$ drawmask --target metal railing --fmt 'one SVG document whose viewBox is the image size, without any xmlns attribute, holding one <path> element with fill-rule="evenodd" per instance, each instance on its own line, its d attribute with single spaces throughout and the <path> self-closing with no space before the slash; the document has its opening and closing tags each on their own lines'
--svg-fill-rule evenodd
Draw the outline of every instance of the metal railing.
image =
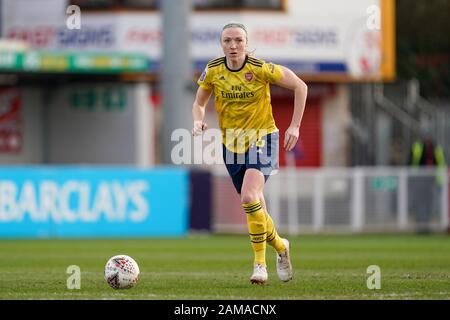
<svg viewBox="0 0 450 320">
<path fill-rule="evenodd" d="M 351 165 L 407 165 L 407 159 L 412 143 L 418 138 L 426 134 L 431 136 L 436 144 L 440 145 L 446 154 L 450 154 L 450 128 L 448 124 L 450 113 L 447 102 L 430 102 L 420 95 L 420 83 L 416 78 L 409 81 L 390 84 L 377 83 L 357 84 L 351 85 L 351 93 L 352 117 L 350 125 L 352 141 L 352 148 Z"/>
<path fill-rule="evenodd" d="M 449 223 L 449 172 L 426 169 L 412 169 L 408 167 L 357 167 L 355 168 L 323 169 L 307 169 L 289 168 L 281 169 L 278 174 L 270 177 L 265 187 L 265 197 L 268 210 L 275 222 L 280 233 L 295 235 L 305 233 L 344 232 L 351 233 L 374 232 L 411 232 L 420 231 L 439 232 L 447 230 Z M 243 233 L 247 232 L 246 221 L 239 199 L 226 172 L 219 171 L 214 173 L 214 206 L 213 225 L 214 231 L 224 233 L 233 232 Z"/>
</svg>

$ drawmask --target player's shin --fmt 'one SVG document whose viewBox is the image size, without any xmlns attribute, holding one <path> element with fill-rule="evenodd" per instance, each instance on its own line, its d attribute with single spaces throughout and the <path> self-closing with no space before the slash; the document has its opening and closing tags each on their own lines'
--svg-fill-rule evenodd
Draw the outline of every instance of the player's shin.
<svg viewBox="0 0 450 320">
<path fill-rule="evenodd" d="M 267 237 L 267 243 L 273 247 L 279 253 L 284 252 L 286 249 L 281 237 L 278 234 L 273 221 L 270 215 L 266 214 Z"/>
<path fill-rule="evenodd" d="M 266 219 L 266 215 L 261 205 L 260 200 L 252 203 L 244 203 L 243 207 L 246 214 L 248 230 L 249 232 L 251 242 L 255 257 L 254 260 L 255 265 L 257 264 L 266 265 L 265 252 L 266 254 L 266 238 L 267 232 Z"/>
</svg>

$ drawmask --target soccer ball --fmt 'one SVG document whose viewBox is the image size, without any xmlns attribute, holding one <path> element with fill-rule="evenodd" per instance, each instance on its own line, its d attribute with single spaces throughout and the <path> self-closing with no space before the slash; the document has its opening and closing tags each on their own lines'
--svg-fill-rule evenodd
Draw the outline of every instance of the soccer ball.
<svg viewBox="0 0 450 320">
<path fill-rule="evenodd" d="M 127 289 L 132 287 L 138 282 L 140 270 L 138 265 L 134 259 L 129 256 L 125 255 L 117 255 L 110 258 L 107 262 L 105 266 L 104 273 L 104 277 L 109 286 L 115 289 Z"/>
</svg>

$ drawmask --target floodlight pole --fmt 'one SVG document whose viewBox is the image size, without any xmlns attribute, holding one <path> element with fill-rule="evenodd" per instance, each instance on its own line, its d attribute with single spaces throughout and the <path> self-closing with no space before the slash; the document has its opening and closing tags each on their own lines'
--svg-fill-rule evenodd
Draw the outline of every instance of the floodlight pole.
<svg viewBox="0 0 450 320">
<path fill-rule="evenodd" d="M 0 0 L 0 39 L 3 35 L 3 27 L 2 23 L 3 25 L 2 19 L 3 21 L 3 0 Z"/>
<path fill-rule="evenodd" d="M 164 164 L 172 164 L 171 157 L 171 151 L 177 141 L 171 142 L 171 136 L 175 129 L 180 129 L 191 130 L 192 124 L 192 112 L 193 95 L 192 63 L 190 53 L 191 31 L 189 20 L 191 12 L 191 0 L 165 0 L 160 2 L 163 19 L 162 23 L 163 41 L 162 64 L 161 68 L 163 100 L 163 131 L 161 144 L 163 160 Z"/>
</svg>

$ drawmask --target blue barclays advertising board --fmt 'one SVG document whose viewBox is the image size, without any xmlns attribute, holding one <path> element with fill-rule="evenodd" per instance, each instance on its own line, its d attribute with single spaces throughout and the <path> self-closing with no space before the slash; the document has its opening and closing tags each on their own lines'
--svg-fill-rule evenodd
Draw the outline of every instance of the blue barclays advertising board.
<svg viewBox="0 0 450 320">
<path fill-rule="evenodd" d="M 162 236 L 181 236 L 186 234 L 188 226 L 188 206 L 189 186 L 188 171 L 176 168 L 147 169 L 95 167 L 0 167 L 0 238 L 50 238 L 129 237 Z"/>
</svg>

